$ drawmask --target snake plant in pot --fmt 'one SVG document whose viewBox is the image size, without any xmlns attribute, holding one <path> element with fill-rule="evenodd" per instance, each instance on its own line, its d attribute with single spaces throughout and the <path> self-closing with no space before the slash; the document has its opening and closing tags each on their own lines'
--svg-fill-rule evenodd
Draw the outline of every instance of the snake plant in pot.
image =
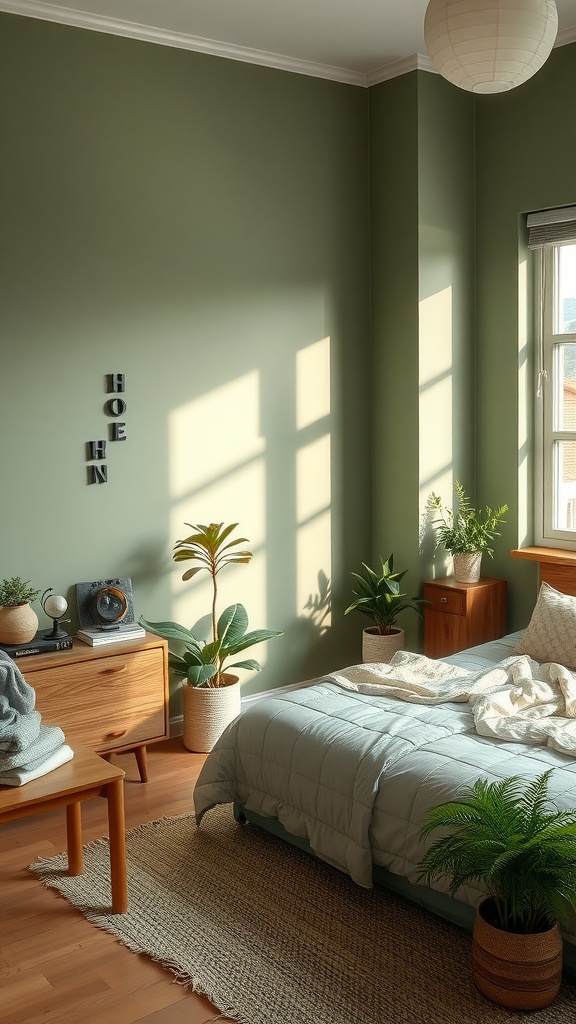
<svg viewBox="0 0 576 1024">
<path fill-rule="evenodd" d="M 396 651 L 403 649 L 405 640 L 404 630 L 397 626 L 397 618 L 404 610 L 413 610 L 422 618 L 424 599 L 410 597 L 401 590 L 401 583 L 408 570 L 394 573 L 394 559 L 392 553 L 385 562 L 380 555 L 380 568 L 376 570 L 362 562 L 364 574 L 351 573 L 356 582 L 353 601 L 345 610 L 345 615 L 356 609 L 371 619 L 373 625 L 363 630 L 362 645 L 363 662 L 389 662 Z"/>
<path fill-rule="evenodd" d="M 229 606 L 217 615 L 218 575 L 227 565 L 250 563 L 252 552 L 240 546 L 248 543 L 246 538 L 229 539 L 238 524 L 207 524 L 188 525 L 194 532 L 174 545 L 173 558 L 176 562 L 191 561 L 195 564 L 186 570 L 181 579 L 187 581 L 203 570 L 208 571 L 212 584 L 211 619 L 211 638 L 207 643 L 199 639 L 186 627 L 173 621 L 150 622 L 141 616 L 140 623 L 145 629 L 169 641 L 169 667 L 173 675 L 182 681 L 184 724 L 184 744 L 188 749 L 208 752 L 227 724 L 240 712 L 240 686 L 238 677 L 230 669 L 261 670 L 261 664 L 253 658 L 236 659 L 241 653 L 258 644 L 281 635 L 279 631 L 260 629 L 248 631 L 249 619 L 245 608 L 240 602 Z"/>
<path fill-rule="evenodd" d="M 455 895 L 461 887 L 477 883 L 488 895 L 478 906 L 472 941 L 472 969 L 475 986 L 490 1000 L 512 1009 L 533 1010 L 550 1004 L 559 991 L 562 967 L 562 938 L 560 929 L 576 912 L 576 810 L 555 808 L 547 794 L 552 769 L 530 780 L 515 775 L 492 783 L 480 778 L 460 798 L 433 807 L 421 832 L 423 840 L 438 828 L 442 834 L 426 850 L 422 860 L 420 880 L 448 879 L 450 895 Z"/>
</svg>

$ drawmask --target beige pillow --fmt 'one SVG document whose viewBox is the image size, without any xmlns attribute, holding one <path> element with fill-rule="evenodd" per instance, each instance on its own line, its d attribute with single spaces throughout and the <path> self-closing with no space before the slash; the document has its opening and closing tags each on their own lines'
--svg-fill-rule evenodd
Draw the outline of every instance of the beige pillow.
<svg viewBox="0 0 576 1024">
<path fill-rule="evenodd" d="M 557 662 L 569 668 L 576 668 L 576 598 L 560 593 L 546 583 L 542 583 L 536 604 L 524 636 L 514 650 L 514 654 L 526 654 L 540 663 L 549 662 Z"/>
</svg>

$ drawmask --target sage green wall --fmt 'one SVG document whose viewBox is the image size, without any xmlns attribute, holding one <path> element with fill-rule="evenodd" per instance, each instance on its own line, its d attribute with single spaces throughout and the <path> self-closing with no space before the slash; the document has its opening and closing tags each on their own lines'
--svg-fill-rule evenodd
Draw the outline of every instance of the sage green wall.
<svg viewBox="0 0 576 1024">
<path fill-rule="evenodd" d="M 526 255 L 521 225 L 525 212 L 576 203 L 576 136 L 571 127 L 570 98 L 576 94 L 576 47 L 572 45 L 556 48 L 538 75 L 512 93 L 476 99 L 477 249 L 477 492 L 479 500 L 495 505 L 507 500 L 511 507 L 501 541 L 497 545 L 493 574 L 509 578 L 509 627 L 515 629 L 527 625 L 537 589 L 537 566 L 510 558 L 509 551 L 519 545 L 533 543 L 531 474 L 533 393 L 530 316 L 526 325 Z"/>
<path fill-rule="evenodd" d="M 267 645 L 265 671 L 246 684 L 245 693 L 282 684 L 358 659 L 358 624 L 342 614 L 350 592 L 349 572 L 365 554 L 370 527 L 369 442 L 369 250 L 368 93 L 364 89 L 2 13 L 0 20 L 1 162 L 0 166 L 2 379 L 0 476 L 2 480 L 0 577 L 20 576 L 73 598 L 75 582 L 131 576 L 137 613 L 153 619 L 179 618 L 190 625 L 210 609 L 205 596 L 195 602 L 171 560 L 172 545 L 186 532 L 185 522 L 238 520 L 256 555 L 224 583 L 224 595 L 247 604 L 251 625 L 283 629 L 286 636 Z M 88 486 L 85 442 L 108 437 L 105 374 L 126 374 L 126 441 L 108 444 L 108 483 Z M 333 629 L 321 630 L 321 611 L 304 605 L 318 601 L 323 572 L 334 589 Z"/>
<path fill-rule="evenodd" d="M 409 593 L 420 594 L 422 580 L 446 568 L 437 564 L 429 537 L 421 545 L 422 515 L 427 495 L 455 475 L 464 481 L 474 480 L 474 133 L 472 98 L 448 86 L 441 77 L 414 72 L 371 89 L 371 157 L 373 380 L 373 557 L 394 552 L 396 569 L 410 569 L 405 582 Z M 402 618 L 409 647 L 419 646 L 422 631 L 416 618 L 407 614 Z"/>
<path fill-rule="evenodd" d="M 373 428 L 372 470 L 372 550 L 369 556 L 373 561 L 394 554 L 394 568 L 399 571 L 411 566 L 409 589 L 415 593 L 418 586 L 416 573 L 418 534 L 418 210 L 418 75 L 411 73 L 374 87 L 370 92 L 372 267 L 372 334 L 373 356 L 372 402 Z M 400 624 L 408 631 L 413 625 L 406 614 Z"/>
</svg>

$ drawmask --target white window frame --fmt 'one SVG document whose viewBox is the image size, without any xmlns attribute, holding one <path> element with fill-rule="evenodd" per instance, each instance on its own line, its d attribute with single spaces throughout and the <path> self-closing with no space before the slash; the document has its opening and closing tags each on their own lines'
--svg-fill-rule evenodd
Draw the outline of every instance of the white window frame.
<svg viewBox="0 0 576 1024">
<path fill-rule="evenodd" d="M 576 430 L 559 430 L 554 420 L 557 408 L 555 393 L 558 386 L 556 366 L 556 353 L 560 343 L 576 343 L 576 334 L 556 333 L 555 317 L 558 306 L 558 255 L 561 245 L 547 245 L 535 251 L 535 268 L 536 350 L 535 479 L 535 540 L 538 545 L 570 549 L 576 548 L 576 524 L 574 530 L 562 530 L 555 528 L 553 519 L 555 506 L 554 489 L 557 478 L 554 468 L 555 443 L 563 440 L 576 442 Z"/>
</svg>

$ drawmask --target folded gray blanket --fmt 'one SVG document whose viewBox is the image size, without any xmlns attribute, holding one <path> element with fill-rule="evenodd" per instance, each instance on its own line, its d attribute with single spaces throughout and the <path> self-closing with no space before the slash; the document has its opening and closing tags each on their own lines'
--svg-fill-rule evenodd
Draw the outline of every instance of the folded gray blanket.
<svg viewBox="0 0 576 1024">
<path fill-rule="evenodd" d="M 35 691 L 26 681 L 16 664 L 4 651 L 0 651 L 0 752 L 16 752 L 23 751 L 38 738 L 41 726 L 41 716 L 35 709 Z"/>
<path fill-rule="evenodd" d="M 36 739 L 23 750 L 8 752 L 0 752 L 0 774 L 18 768 L 27 771 L 32 771 L 39 766 L 60 746 L 64 743 L 65 738 L 62 730 L 59 726 L 40 725 L 39 733 Z"/>
</svg>

